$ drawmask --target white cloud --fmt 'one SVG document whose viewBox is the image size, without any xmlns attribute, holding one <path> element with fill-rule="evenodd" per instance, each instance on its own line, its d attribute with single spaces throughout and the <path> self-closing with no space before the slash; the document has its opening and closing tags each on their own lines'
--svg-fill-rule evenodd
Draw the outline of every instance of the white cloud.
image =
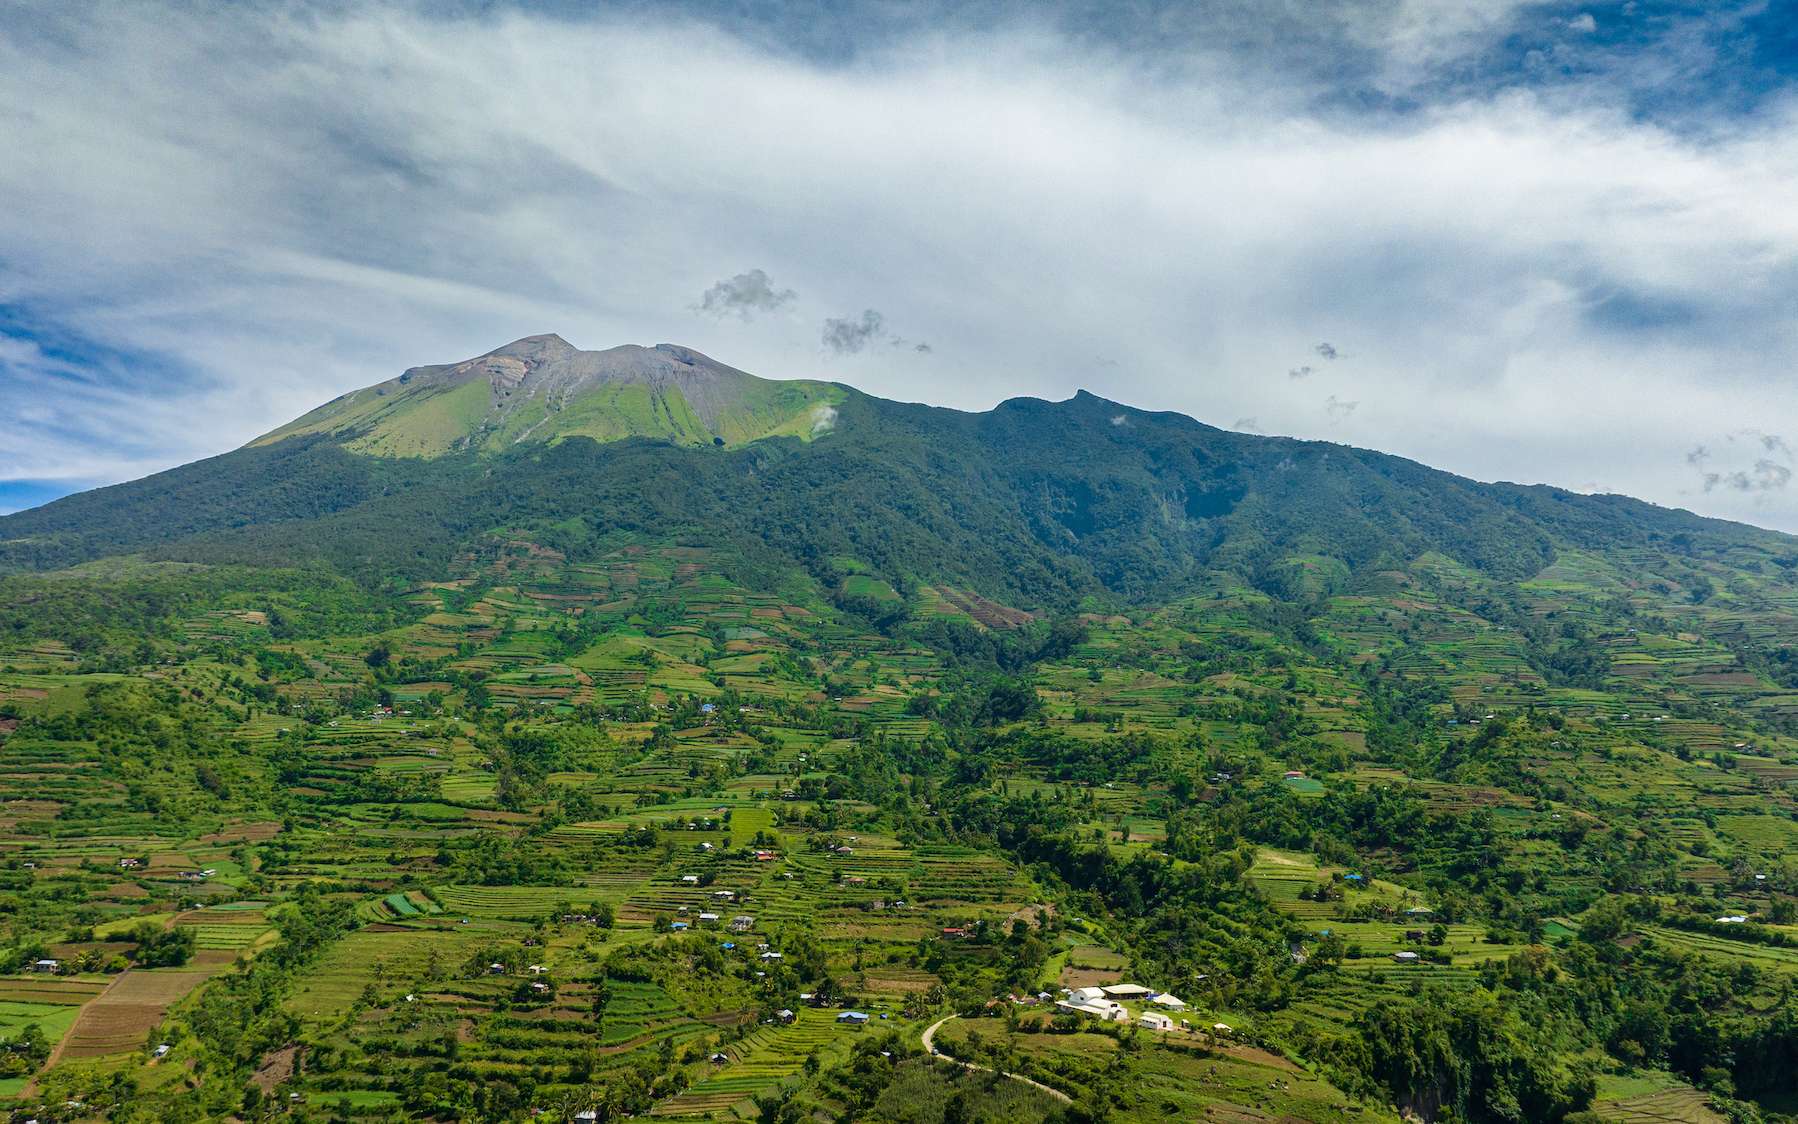
<svg viewBox="0 0 1798 1124">
<path fill-rule="evenodd" d="M 51 420 L 0 432 L 0 478 L 82 471 L 117 476 L 231 447 L 351 387 L 553 329 L 581 346 L 678 341 L 769 377 L 841 377 L 818 348 L 823 318 L 870 306 L 936 348 L 866 347 L 850 376 L 871 393 L 980 409 L 1015 393 L 1063 397 L 1079 385 L 1130 404 L 1386 449 L 1484 478 L 1609 483 L 1662 502 L 1798 529 L 1798 499 L 1783 489 L 1696 488 L 1686 452 L 1747 425 L 1798 434 L 1798 402 L 1784 389 L 1798 356 L 1789 298 L 1798 275 L 1798 214 L 1788 204 L 1798 145 L 1789 106 L 1695 140 L 1591 103 L 1513 93 L 1456 99 L 1402 117 L 1307 112 L 1281 75 L 1209 55 L 1157 69 L 1036 31 L 901 41 L 828 67 L 688 25 L 557 21 L 517 15 L 432 20 L 400 8 L 360 14 L 44 4 L 0 43 L 0 302 L 124 352 L 157 355 L 186 380 L 119 369 L 76 394 L 70 373 L 0 366 L 0 411 L 49 408 Z M 1410 1 L 1386 23 L 1352 23 L 1352 36 L 1398 28 L 1380 80 L 1396 89 L 1502 35 L 1532 4 Z M 694 297 L 750 262 L 800 293 L 787 316 L 696 317 Z M 1335 410 L 1320 409 L 1318 380 L 1287 377 L 1325 338 L 1351 358 L 1328 369 Z"/>
</svg>

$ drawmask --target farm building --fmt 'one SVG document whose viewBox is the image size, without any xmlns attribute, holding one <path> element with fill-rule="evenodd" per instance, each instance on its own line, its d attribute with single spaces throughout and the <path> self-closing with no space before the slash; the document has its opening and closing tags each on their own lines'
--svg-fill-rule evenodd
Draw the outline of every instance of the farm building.
<svg viewBox="0 0 1798 1124">
<path fill-rule="evenodd" d="M 797 1017 L 796 1013 L 792 1010 L 783 1008 L 775 1013 L 775 1020 L 782 1025 L 788 1025 L 792 1024 L 796 1021 Z"/>
<path fill-rule="evenodd" d="M 1071 998 L 1058 1001 L 1056 1005 L 1058 1011 L 1091 1017 L 1107 1022 L 1126 1022 L 1130 1019 L 1128 1011 L 1120 1005 L 1104 998 L 1088 999 Z"/>
<path fill-rule="evenodd" d="M 32 971 L 40 973 L 56 973 L 60 966 L 58 959 L 37 959 L 32 966 Z"/>
<path fill-rule="evenodd" d="M 1184 1010 L 1187 1006 L 1184 1001 L 1171 993 L 1161 993 L 1151 997 L 1150 1002 L 1157 1006 L 1170 1010 Z"/>
<path fill-rule="evenodd" d="M 1418 953 L 1410 951 L 1403 951 L 1393 954 L 1393 960 L 1399 963 L 1406 964 L 1417 963 L 1420 958 Z"/>
<path fill-rule="evenodd" d="M 1174 1023 L 1172 1017 L 1160 1012 L 1145 1012 L 1137 1020 L 1138 1025 L 1146 1029 L 1158 1031 L 1170 1031 L 1174 1029 Z"/>
<path fill-rule="evenodd" d="M 840 1013 L 835 1020 L 839 1025 L 846 1025 L 858 1027 L 864 1026 L 869 1020 L 870 1016 L 863 1012 L 850 1010 Z"/>
<path fill-rule="evenodd" d="M 755 924 L 755 917 L 747 915 L 739 915 L 731 919 L 730 926 L 733 932 L 749 932 Z"/>
<path fill-rule="evenodd" d="M 1132 983 L 1119 983 L 1103 986 L 1102 991 L 1105 996 L 1114 999 L 1139 999 L 1151 996 L 1155 993 L 1153 989 Z"/>
</svg>

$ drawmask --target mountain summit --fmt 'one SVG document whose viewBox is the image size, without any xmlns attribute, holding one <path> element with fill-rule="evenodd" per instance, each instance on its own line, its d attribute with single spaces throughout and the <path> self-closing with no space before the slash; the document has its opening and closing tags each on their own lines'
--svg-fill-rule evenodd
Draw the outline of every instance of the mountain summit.
<svg viewBox="0 0 1798 1124">
<path fill-rule="evenodd" d="M 413 367 L 392 380 L 346 394 L 251 443 L 265 446 L 296 435 L 327 434 L 353 451 L 387 457 L 436 457 L 463 450 L 499 451 L 514 445 L 582 436 L 605 442 L 631 436 L 664 438 L 679 444 L 735 445 L 778 434 L 808 438 L 827 421 L 845 391 L 826 382 L 764 380 L 677 344 L 625 345 L 598 351 L 581 351 L 554 333 L 525 337 L 472 359 L 450 364 Z"/>
</svg>

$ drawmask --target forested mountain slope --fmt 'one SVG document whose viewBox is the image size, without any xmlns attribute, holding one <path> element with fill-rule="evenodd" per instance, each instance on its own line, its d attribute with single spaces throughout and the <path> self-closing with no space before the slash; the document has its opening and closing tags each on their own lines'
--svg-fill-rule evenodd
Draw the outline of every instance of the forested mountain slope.
<svg viewBox="0 0 1798 1124">
<path fill-rule="evenodd" d="M 1393 457 L 1335 445 L 1225 432 L 1175 414 L 1141 412 L 1083 393 L 1060 404 L 1018 398 L 980 415 L 893 403 L 827 384 L 767 382 L 672 346 L 579 353 L 555 337 L 531 337 L 464 364 L 420 369 L 333 403 L 235 453 L 0 519 L 0 566 L 39 570 L 136 550 L 173 560 L 327 561 L 345 572 L 427 574 L 480 535 L 503 527 L 550 533 L 576 553 L 619 532 L 673 539 L 721 538 L 744 552 L 814 569 L 835 553 L 860 557 L 891 583 L 947 578 L 1040 608 L 1067 607 L 1086 594 L 1140 600 L 1202 587 L 1219 571 L 1281 595 L 1303 595 L 1434 551 L 1501 580 L 1530 577 L 1568 547 L 1603 551 L 1639 547 L 1719 561 L 1735 551 L 1791 562 L 1798 552 L 1785 537 L 1623 499 L 1469 481 Z M 666 409 L 619 416 L 600 430 L 564 422 L 622 389 L 683 400 L 676 414 L 702 419 L 704 432 L 666 426 Z M 429 449 L 400 433 L 434 402 L 469 388 L 497 401 L 492 413 L 452 418 Z M 528 425 L 502 396 L 516 393 L 544 412 Z M 494 439 L 523 424 L 531 438 Z"/>
<path fill-rule="evenodd" d="M 42 1120 L 404 1120 L 981 1121 L 1777 1121 L 1798 1115 L 1798 542 L 1624 498 L 1471 481 L 1372 451 L 1231 432 L 1098 399 L 1014 400 L 977 414 L 883 401 L 834 384 L 762 381 L 676 347 L 585 352 L 535 336 L 466 363 L 414 369 L 223 456 L 0 520 L 0 1108 Z"/>
</svg>

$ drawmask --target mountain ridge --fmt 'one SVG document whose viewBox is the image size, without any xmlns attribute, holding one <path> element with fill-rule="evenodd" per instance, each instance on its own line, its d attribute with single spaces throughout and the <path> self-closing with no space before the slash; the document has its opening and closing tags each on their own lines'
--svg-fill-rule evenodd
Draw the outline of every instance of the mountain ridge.
<svg viewBox="0 0 1798 1124">
<path fill-rule="evenodd" d="M 889 401 L 837 384 L 762 379 L 675 344 L 584 352 L 549 334 L 524 338 L 462 363 L 415 367 L 394 380 L 344 396 L 231 453 L 0 519 L 0 570 L 46 570 L 127 552 L 180 561 L 326 565 L 372 582 L 399 575 L 428 581 L 484 534 L 522 534 L 552 540 L 573 556 L 628 535 L 663 542 L 726 542 L 734 556 L 840 583 L 839 559 L 851 559 L 896 587 L 939 578 L 1010 604 L 1042 609 L 1098 596 L 1139 602 L 1240 580 L 1284 599 L 1348 588 L 1433 553 L 1501 581 L 1526 581 L 1568 550 L 1599 551 L 1633 574 L 1645 549 L 1710 565 L 1736 554 L 1791 571 L 1798 539 L 1623 497 L 1581 495 L 1547 486 L 1482 483 L 1371 449 L 1222 430 L 1173 411 L 1144 411 L 1083 390 L 1060 402 L 1019 396 L 980 413 Z M 460 392 L 484 404 L 449 429 L 430 430 L 432 402 Z M 1701 587 L 1698 574 L 1662 579 Z M 618 390 L 638 395 L 625 409 Z"/>
</svg>

